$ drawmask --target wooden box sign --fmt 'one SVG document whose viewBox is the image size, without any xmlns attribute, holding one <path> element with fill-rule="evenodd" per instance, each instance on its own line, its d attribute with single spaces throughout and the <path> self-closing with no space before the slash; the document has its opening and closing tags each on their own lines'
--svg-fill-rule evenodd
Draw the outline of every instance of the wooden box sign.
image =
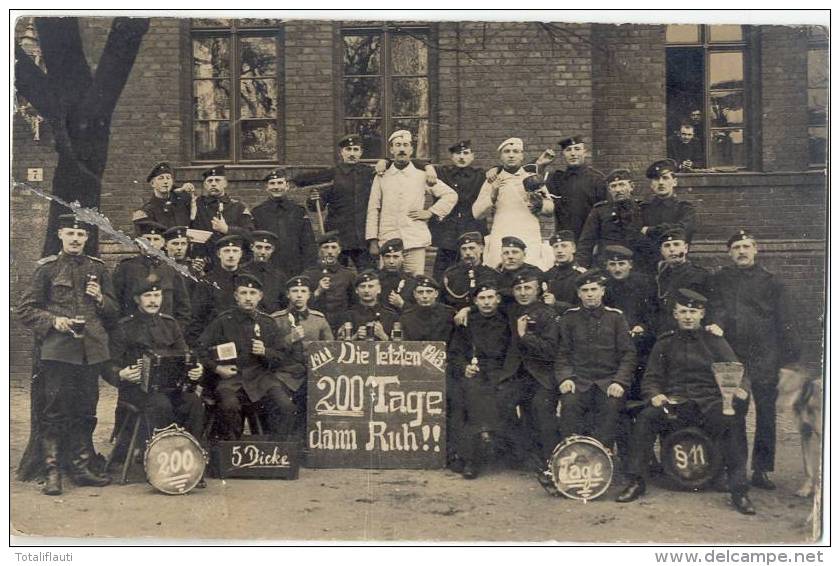
<svg viewBox="0 0 840 566">
<path fill-rule="evenodd" d="M 219 478 L 264 478 L 287 479 L 293 480 L 298 478 L 300 463 L 300 453 L 299 444 L 295 442 L 283 442 L 273 441 L 264 436 L 247 436 L 238 441 L 219 441 L 212 447 L 212 460 L 213 468 Z"/>
<path fill-rule="evenodd" d="M 307 464 L 312 467 L 349 468 L 394 468 L 427 469 L 444 468 L 446 461 L 445 419 L 446 415 L 446 351 L 444 342 L 313 342 L 307 345 L 308 395 Z"/>
</svg>

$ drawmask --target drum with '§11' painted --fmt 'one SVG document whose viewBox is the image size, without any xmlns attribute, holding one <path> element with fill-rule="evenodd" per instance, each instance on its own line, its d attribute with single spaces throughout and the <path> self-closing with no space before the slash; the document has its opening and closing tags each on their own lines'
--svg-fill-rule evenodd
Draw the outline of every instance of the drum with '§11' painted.
<svg viewBox="0 0 840 566">
<path fill-rule="evenodd" d="M 148 442 L 144 456 L 144 467 L 148 482 L 154 487 L 163 493 L 175 495 L 188 493 L 201 481 L 207 462 L 207 454 L 196 439 L 184 429 L 173 424 L 163 429 L 156 429 L 154 436 Z"/>
<path fill-rule="evenodd" d="M 606 448 L 597 439 L 585 436 L 572 435 L 556 446 L 549 461 L 549 466 L 554 484 L 560 493 L 571 499 L 586 501 L 592 500 L 604 494 L 611 484 L 614 469 L 612 460 Z"/>
</svg>

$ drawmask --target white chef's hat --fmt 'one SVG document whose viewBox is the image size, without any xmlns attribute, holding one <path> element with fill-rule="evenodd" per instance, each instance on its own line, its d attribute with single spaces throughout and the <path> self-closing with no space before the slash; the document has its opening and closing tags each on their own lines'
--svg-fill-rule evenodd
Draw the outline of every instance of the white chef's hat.
<svg viewBox="0 0 840 566">
<path fill-rule="evenodd" d="M 401 138 L 407 138 L 407 141 L 412 142 L 412 135 L 410 131 L 404 130 L 399 130 L 394 132 L 390 135 L 388 140 L 390 144 L 394 139 Z"/>
<path fill-rule="evenodd" d="M 520 150 L 524 150 L 524 145 L 522 139 L 513 137 L 505 140 L 498 146 L 497 151 L 501 151 L 503 149 L 507 146 L 511 145 Z"/>
</svg>

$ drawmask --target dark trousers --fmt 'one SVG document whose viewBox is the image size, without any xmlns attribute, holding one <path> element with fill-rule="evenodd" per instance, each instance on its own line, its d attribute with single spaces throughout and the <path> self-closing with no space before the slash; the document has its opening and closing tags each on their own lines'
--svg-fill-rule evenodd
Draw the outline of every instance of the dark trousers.
<svg viewBox="0 0 840 566">
<path fill-rule="evenodd" d="M 468 379 L 464 378 L 461 383 L 463 395 L 464 415 L 464 421 L 459 453 L 466 461 L 477 463 L 482 459 L 482 447 L 479 436 L 483 433 L 488 432 L 493 433 L 499 429 L 499 421 L 496 403 L 496 388 L 494 382 L 481 375 Z"/>
<path fill-rule="evenodd" d="M 438 248 L 433 268 L 433 277 L 437 282 L 442 283 L 443 275 L 446 270 L 458 262 L 458 250 L 451 250 Z"/>
<path fill-rule="evenodd" d="M 723 415 L 721 404 L 715 404 L 703 412 L 695 402 L 691 402 L 669 406 L 669 414 L 661 407 L 648 406 L 637 416 L 634 428 L 629 475 L 640 479 L 646 477 L 648 466 L 647 458 L 658 435 L 692 426 L 699 427 L 714 439 L 722 453 L 724 464 L 728 472 L 729 490 L 734 493 L 746 493 L 748 487 L 746 475 L 747 449 L 745 418 L 747 403 L 736 399 L 734 401 L 735 415 Z"/>
<path fill-rule="evenodd" d="M 259 403 L 252 402 L 242 387 L 236 391 L 229 389 L 216 390 L 218 404 L 220 431 L 223 440 L 236 440 L 241 438 L 244 430 L 243 423 L 243 408 L 250 407 L 257 409 L 261 403 L 266 418 L 269 431 L 272 435 L 284 438 L 288 436 L 294 425 L 296 417 L 296 405 L 291 391 L 284 384 L 278 384 L 271 387 Z"/>
<path fill-rule="evenodd" d="M 769 383 L 765 381 L 751 381 L 752 396 L 755 403 L 755 433 L 753 447 L 751 468 L 755 471 L 765 472 L 774 471 L 776 444 L 776 403 L 778 395 L 777 382 Z"/>
<path fill-rule="evenodd" d="M 93 457 L 93 446 L 92 435 L 97 423 L 96 413 L 99 396 L 98 378 L 100 373 L 100 365 L 77 365 L 48 360 L 41 360 L 39 368 L 39 379 L 43 380 L 44 403 L 40 416 L 42 437 L 56 442 L 61 450 L 69 451 L 74 462 L 88 460 Z"/>
<path fill-rule="evenodd" d="M 357 272 L 361 272 L 365 269 L 378 269 L 378 260 L 372 256 L 370 254 L 367 249 L 348 249 L 341 252 L 338 259 L 340 264 L 349 268 L 351 261 Z"/>
<path fill-rule="evenodd" d="M 561 402 L 561 427 L 564 437 L 576 434 L 588 434 L 600 441 L 606 448 L 612 451 L 616 436 L 618 421 L 625 404 L 625 398 L 610 397 L 597 386 L 591 385 L 586 391 L 563 394 L 560 398 Z"/>
<path fill-rule="evenodd" d="M 504 447 L 510 449 L 509 455 L 520 460 L 526 452 L 537 457 L 542 465 L 547 461 L 559 441 L 559 433 L 555 414 L 558 394 L 545 388 L 529 375 L 524 369 L 520 368 L 519 373 L 514 377 L 500 383 L 497 387 L 497 408 L 500 424 L 498 436 Z M 517 405 L 522 413 L 522 418 L 517 418 Z"/>
<path fill-rule="evenodd" d="M 121 399 L 143 410 L 152 429 L 162 429 L 174 423 L 184 427 L 187 431 L 199 440 L 203 435 L 205 420 L 205 410 L 203 401 L 192 391 L 171 390 L 144 392 L 136 385 L 120 387 L 119 395 Z"/>
<path fill-rule="evenodd" d="M 447 399 L 447 418 L 446 423 L 447 431 L 447 459 L 450 461 L 457 456 L 466 459 L 465 449 L 467 449 L 464 431 L 465 418 L 464 395 L 462 381 L 454 375 L 454 368 L 449 364 L 447 371 L 446 395 Z"/>
</svg>

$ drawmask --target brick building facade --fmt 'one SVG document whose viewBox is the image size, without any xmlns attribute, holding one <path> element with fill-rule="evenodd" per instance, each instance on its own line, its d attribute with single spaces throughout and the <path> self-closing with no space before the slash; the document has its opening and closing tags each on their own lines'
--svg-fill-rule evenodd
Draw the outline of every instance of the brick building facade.
<svg viewBox="0 0 840 566">
<path fill-rule="evenodd" d="M 635 172 L 638 197 L 649 193 L 643 171 L 651 161 L 665 155 L 668 132 L 668 58 L 672 48 L 665 25 L 638 25 L 453 22 L 395 24 L 317 21 L 211 23 L 154 17 L 114 115 L 108 165 L 103 180 L 102 209 L 114 225 L 129 233 L 131 213 L 150 196 L 145 174 L 156 161 L 167 160 L 178 166 L 177 182 L 197 181 L 209 161 L 229 162 L 230 193 L 253 206 L 264 198 L 260 178 L 278 163 L 294 170 L 330 165 L 335 159 L 334 141 L 353 124 L 424 124 L 427 156 L 440 163 L 448 158 L 446 147 L 458 139 L 472 138 L 479 166 L 493 165 L 496 145 L 507 136 L 523 137 L 530 158 L 574 132 L 591 141 L 592 165 L 604 171 L 621 166 Z M 809 50 L 813 50 L 812 28 L 764 26 L 744 29 L 740 41 L 723 45 L 730 51 L 740 49 L 746 62 L 741 86 L 726 86 L 743 99 L 741 132 L 746 138 L 744 164 L 715 171 L 682 174 L 678 194 L 697 203 L 701 222 L 692 252 L 698 262 L 709 267 L 727 263 L 723 242 L 736 227 L 753 230 L 762 245 L 760 259 L 788 282 L 801 315 L 808 364 L 820 364 L 825 303 L 826 176 L 824 167 L 814 167 L 808 147 L 813 115 L 809 114 Z M 214 81 L 240 84 L 227 90 L 233 105 L 224 123 L 196 106 L 200 97 L 197 46 L 229 46 L 232 60 L 253 45 L 271 53 L 270 78 L 251 79 L 238 59 Z M 48 204 L 25 190 L 11 192 L 12 304 L 27 282 L 42 245 Z M 37 142 L 28 122 L 14 114 L 12 175 L 24 181 L 28 168 L 43 168 L 44 180 L 30 185 L 48 190 L 56 162 L 48 123 L 41 125 Z M 229 159 L 197 159 L 198 124 L 203 120 L 222 135 L 221 122 L 232 138 Z M 347 101 L 348 85 L 378 84 L 378 108 L 371 119 L 356 121 Z M 94 66 L 110 27 L 109 18 L 82 18 L 81 29 L 90 63 Z M 246 160 L 245 136 L 249 123 L 276 135 L 270 159 Z M 384 71 L 348 72 L 346 46 L 375 46 Z M 30 337 L 13 321 L 12 334 L 12 374 L 19 378 L 28 373 Z M 258 110 L 245 108 L 249 84 L 269 85 L 270 99 Z M 712 32 L 691 49 L 716 52 Z M 101 251 L 108 260 L 125 251 L 104 240 Z M 405 38 L 426 57 L 418 64 L 416 55 L 400 51 Z M 415 100 L 401 100 L 398 86 L 411 84 Z M 399 108 L 415 117 L 400 122 Z M 21 34 L 26 22 L 17 22 Z"/>
</svg>

